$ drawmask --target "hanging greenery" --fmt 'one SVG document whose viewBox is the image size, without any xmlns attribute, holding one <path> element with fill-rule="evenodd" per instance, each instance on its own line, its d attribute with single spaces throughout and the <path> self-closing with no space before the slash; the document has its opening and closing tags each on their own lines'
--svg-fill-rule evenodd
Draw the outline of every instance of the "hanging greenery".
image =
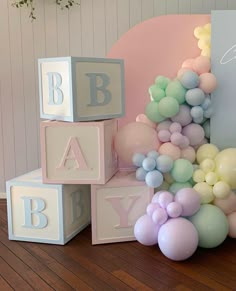
<svg viewBox="0 0 236 291">
<path fill-rule="evenodd" d="M 12 3 L 12 6 L 17 8 L 26 7 L 30 9 L 30 12 L 29 17 L 31 20 L 32 21 L 36 19 L 35 11 L 35 7 L 34 5 L 36 0 L 17 0 Z M 55 0 L 55 4 L 59 6 L 62 9 L 66 8 L 67 9 L 68 9 L 75 5 L 79 5 L 80 4 L 79 0 Z M 39 1 L 41 0 L 37 0 Z"/>
</svg>

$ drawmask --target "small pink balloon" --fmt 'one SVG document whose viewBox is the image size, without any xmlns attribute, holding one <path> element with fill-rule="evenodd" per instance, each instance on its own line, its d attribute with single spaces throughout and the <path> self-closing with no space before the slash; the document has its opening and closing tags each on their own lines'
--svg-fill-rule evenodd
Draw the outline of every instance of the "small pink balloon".
<svg viewBox="0 0 236 291">
<path fill-rule="evenodd" d="M 188 147 L 181 150 L 181 158 L 187 159 L 188 160 L 192 163 L 194 163 L 194 162 L 196 158 L 196 153 L 193 147 L 189 146 Z"/>
<path fill-rule="evenodd" d="M 160 209 L 157 209 L 153 212 L 152 217 L 153 222 L 156 224 L 161 225 L 167 221 L 168 217 L 167 212 L 162 208 L 158 208 Z"/>
<path fill-rule="evenodd" d="M 192 69 L 193 69 L 193 67 L 194 59 L 192 58 L 188 58 L 190 59 L 187 59 L 183 62 L 181 67 L 183 68 Z"/>
<path fill-rule="evenodd" d="M 210 70 L 211 66 L 210 59 L 208 57 L 204 56 L 200 56 L 196 58 L 193 62 L 193 67 L 194 71 L 200 75 L 204 73 L 208 73 Z"/>
<path fill-rule="evenodd" d="M 208 94 L 213 92 L 215 89 L 217 85 L 217 81 L 215 75 L 211 73 L 204 73 L 199 76 L 199 88 L 203 90 L 204 92 Z"/>
<path fill-rule="evenodd" d="M 159 204 L 162 208 L 166 208 L 169 203 L 173 202 L 174 198 L 172 194 L 171 193 L 167 191 L 163 191 L 163 192 L 159 194 L 158 198 L 158 202 Z"/>
<path fill-rule="evenodd" d="M 159 154 L 163 155 L 167 155 L 171 157 L 173 159 L 171 160 L 176 160 L 180 158 L 181 152 L 181 150 L 176 146 L 169 142 L 165 143 L 163 143 L 160 147 L 158 151 L 159 153 Z"/>
<path fill-rule="evenodd" d="M 175 195 L 175 201 L 181 204 L 182 208 L 182 216 L 191 216 L 199 210 L 200 208 L 201 199 L 199 194 L 195 189 L 191 188 L 181 188 Z"/>
<path fill-rule="evenodd" d="M 191 123 L 192 121 L 192 117 L 190 112 L 191 110 L 189 106 L 187 105 L 180 105 L 179 110 L 179 112 L 173 117 L 170 119 L 174 122 L 176 122 L 181 124 L 181 126 L 185 126 Z"/>
<path fill-rule="evenodd" d="M 148 205 L 146 209 L 146 213 L 150 216 L 152 216 L 153 213 L 156 209 L 160 208 L 160 207 L 159 203 L 152 203 L 148 204 Z"/>
<path fill-rule="evenodd" d="M 171 135 L 171 134 L 168 130 L 164 129 L 160 130 L 158 133 L 158 137 L 161 142 L 166 142 L 170 141 Z"/>
<path fill-rule="evenodd" d="M 204 129 L 199 124 L 191 123 L 183 128 L 182 133 L 184 135 L 188 138 L 191 146 L 194 146 L 200 144 L 204 138 L 205 134 Z"/>
<path fill-rule="evenodd" d="M 198 246 L 198 233 L 196 229 L 192 223 L 188 220 L 184 218 L 180 217 L 178 218 L 174 218 L 170 219 L 164 224 L 160 228 L 158 234 L 158 244 L 162 253 L 167 257 L 172 260 L 177 261 L 181 261 L 186 259 L 192 256 L 196 250 Z"/>
<path fill-rule="evenodd" d="M 233 212 L 227 216 L 228 221 L 229 225 L 229 234 L 228 232 L 229 237 L 234 238 L 236 238 L 236 212 Z"/>
<path fill-rule="evenodd" d="M 229 196 L 228 196 L 224 199 L 216 198 L 214 199 L 213 204 L 218 207 L 227 215 L 233 212 L 236 212 L 236 194 L 232 191 Z"/>
<path fill-rule="evenodd" d="M 182 212 L 182 208 L 181 204 L 175 201 L 173 202 L 172 202 L 168 205 L 166 209 L 169 216 L 169 217 L 174 218 L 176 218 L 180 216 Z"/>
<path fill-rule="evenodd" d="M 156 128 L 157 124 L 149 119 L 145 114 L 139 114 L 136 118 L 136 122 L 142 122 L 148 125 L 153 128 Z"/>
<path fill-rule="evenodd" d="M 114 147 L 120 160 L 132 165 L 132 157 L 134 153 L 140 153 L 147 154 L 149 151 L 156 150 L 160 147 L 160 142 L 158 138 L 156 130 L 145 124 L 141 122 L 133 122 L 127 124 L 121 128 L 119 130 L 116 135 L 114 139 Z"/>
<path fill-rule="evenodd" d="M 151 217 L 146 214 L 146 215 L 141 216 L 136 222 L 134 228 L 134 235 L 138 242 L 139 242 L 144 245 L 146 245 L 148 246 L 157 244 L 158 230 L 159 232 L 160 225 L 154 223 Z"/>
</svg>

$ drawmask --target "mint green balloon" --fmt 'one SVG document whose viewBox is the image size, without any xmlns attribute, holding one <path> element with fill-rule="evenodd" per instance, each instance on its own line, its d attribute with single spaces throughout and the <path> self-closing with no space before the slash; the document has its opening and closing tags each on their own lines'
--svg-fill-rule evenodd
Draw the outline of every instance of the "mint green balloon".
<svg viewBox="0 0 236 291">
<path fill-rule="evenodd" d="M 199 236 L 199 246 L 205 248 L 213 248 L 219 246 L 226 238 L 228 234 L 229 230 L 229 226 L 228 221 L 225 215 L 221 209 L 213 205 L 209 204 L 205 204 L 201 206 L 199 211 L 191 217 L 189 219 L 193 224 L 196 228 Z"/>
<path fill-rule="evenodd" d="M 151 96 L 151 100 L 153 100 L 157 102 L 158 102 L 163 98 L 165 97 L 165 91 L 156 85 L 153 85 L 149 87 L 149 93 Z"/>
<path fill-rule="evenodd" d="M 172 193 L 175 194 L 181 189 L 186 188 L 192 188 L 192 187 L 191 183 L 187 182 L 182 183 L 178 182 L 175 182 L 171 184 L 168 190 Z"/>
<path fill-rule="evenodd" d="M 159 103 L 159 110 L 160 114 L 168 118 L 175 116 L 179 111 L 179 104 L 177 100 L 175 98 L 171 97 L 164 97 Z"/>
<path fill-rule="evenodd" d="M 171 175 L 176 182 L 184 183 L 186 182 L 192 177 L 193 173 L 193 166 L 190 161 L 189 161 L 185 159 L 178 159 L 174 161 L 174 163 L 173 167 L 171 171 Z"/>
<path fill-rule="evenodd" d="M 186 90 L 178 80 L 170 81 L 166 89 L 166 96 L 169 96 L 175 98 L 178 102 L 179 104 L 183 104 L 185 101 L 185 95 L 187 90 Z"/>
<path fill-rule="evenodd" d="M 170 81 L 170 79 L 163 76 L 157 76 L 155 80 L 155 84 L 162 89 L 165 90 Z"/>
<path fill-rule="evenodd" d="M 159 104 L 157 102 L 153 101 L 151 101 L 146 107 L 145 112 L 146 116 L 152 121 L 157 123 L 162 121 L 165 120 L 165 117 L 160 114 L 159 109 Z"/>
</svg>

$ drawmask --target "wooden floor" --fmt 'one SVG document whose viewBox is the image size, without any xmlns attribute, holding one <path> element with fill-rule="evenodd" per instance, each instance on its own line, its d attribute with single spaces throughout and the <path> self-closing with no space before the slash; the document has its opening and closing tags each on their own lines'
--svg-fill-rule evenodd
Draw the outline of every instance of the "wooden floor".
<svg viewBox="0 0 236 291">
<path fill-rule="evenodd" d="M 91 244 L 91 230 L 89 226 L 65 246 L 60 246 L 23 242 L 9 241 L 7 235 L 7 227 L 6 204 L 5 200 L 0 200 L 0 290 L 20 290 L 24 291 L 29 290 L 104 290 L 190 290 L 236 290 L 236 240 L 228 239 L 219 247 L 214 249 L 199 249 L 189 260 L 182 262 L 174 262 L 164 257 L 156 246 L 152 247 L 146 247 L 136 242 L 119 243 L 93 246 Z"/>
</svg>

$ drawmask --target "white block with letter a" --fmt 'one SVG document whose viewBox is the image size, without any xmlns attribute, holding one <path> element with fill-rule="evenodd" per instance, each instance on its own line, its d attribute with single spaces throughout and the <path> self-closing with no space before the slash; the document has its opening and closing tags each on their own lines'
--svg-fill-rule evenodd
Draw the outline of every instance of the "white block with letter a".
<svg viewBox="0 0 236 291">
<path fill-rule="evenodd" d="M 51 185 L 42 183 L 42 171 L 39 169 L 11 180 L 7 181 L 7 200 L 8 222 L 8 234 L 10 240 L 26 241 L 64 245 L 88 225 L 91 221 L 90 200 L 91 202 L 90 185 Z"/>
<path fill-rule="evenodd" d="M 117 131 L 117 120 L 114 119 L 108 120 L 93 122 L 76 122 L 72 123 L 59 121 L 45 121 L 41 122 L 41 149 L 43 180 L 46 183 L 73 184 L 104 184 L 117 172 L 118 168 L 117 156 L 113 147 L 113 138 Z"/>
<path fill-rule="evenodd" d="M 118 59 L 98 58 L 66 57 L 61 57 L 57 58 L 53 58 L 39 59 L 38 63 L 39 73 L 40 107 L 40 116 L 45 119 L 69 121 L 73 122 L 116 118 L 124 116 L 125 112 L 124 65 L 123 60 Z"/>
<path fill-rule="evenodd" d="M 139 217 L 146 213 L 146 207 L 150 202 L 154 193 L 154 189 L 149 187 L 143 182 L 137 181 L 135 177 L 135 172 L 125 171 L 119 171 L 114 177 L 109 180 L 107 184 L 103 185 L 91 185 L 91 198 L 92 220 L 92 243 L 95 244 L 109 243 L 131 241 L 136 240 L 134 236 L 133 230 L 135 223 Z"/>
</svg>

